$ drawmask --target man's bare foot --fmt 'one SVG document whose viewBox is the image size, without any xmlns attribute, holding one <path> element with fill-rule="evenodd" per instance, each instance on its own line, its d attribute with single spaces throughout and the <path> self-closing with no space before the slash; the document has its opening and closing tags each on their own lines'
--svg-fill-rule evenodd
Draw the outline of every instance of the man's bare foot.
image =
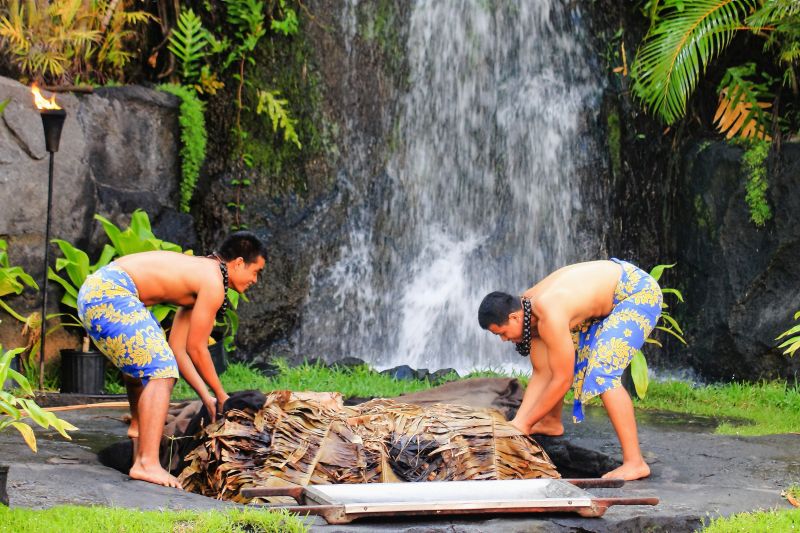
<svg viewBox="0 0 800 533">
<path fill-rule="evenodd" d="M 177 478 L 173 476 L 159 465 L 148 468 L 143 467 L 140 463 L 135 463 L 130 471 L 129 476 L 133 479 L 141 480 L 160 485 L 182 489 L 181 485 Z"/>
<path fill-rule="evenodd" d="M 602 478 L 621 479 L 628 481 L 645 478 L 650 475 L 650 468 L 643 460 L 631 463 L 624 463 L 619 467 L 603 475 Z"/>
<path fill-rule="evenodd" d="M 564 427 L 562 421 L 540 420 L 529 429 L 529 434 L 535 435 L 556 436 L 560 436 L 564 434 Z"/>
</svg>

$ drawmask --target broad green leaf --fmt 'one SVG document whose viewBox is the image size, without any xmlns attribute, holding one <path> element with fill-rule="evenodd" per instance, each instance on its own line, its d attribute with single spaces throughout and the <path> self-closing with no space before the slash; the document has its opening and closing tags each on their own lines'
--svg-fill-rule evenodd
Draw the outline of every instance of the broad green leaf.
<svg viewBox="0 0 800 533">
<path fill-rule="evenodd" d="M 49 419 L 46 412 L 45 412 L 32 400 L 21 398 L 19 401 L 20 406 L 24 408 L 28 416 L 41 427 L 45 428 L 49 428 Z"/>
<path fill-rule="evenodd" d="M 683 337 L 679 334 L 671 329 L 661 326 L 656 326 L 656 329 L 667 332 L 668 333 L 676 338 L 682 343 L 685 345 L 687 344 Z M 655 343 L 657 344 L 661 347 L 663 346 L 659 343 Z M 649 338 L 648 341 L 650 340 Z"/>
<path fill-rule="evenodd" d="M 652 338 L 649 338 L 645 339 L 646 344 L 647 343 L 654 344 L 660 347 L 664 347 L 663 346 L 658 340 Z"/>
<path fill-rule="evenodd" d="M 22 422 L 12 422 L 11 426 L 15 427 L 21 434 L 26 443 L 35 454 L 37 451 L 37 445 L 35 436 L 33 431 L 31 427 L 26 424 Z"/>
<path fill-rule="evenodd" d="M 778 340 L 784 337 L 800 332 L 800 324 L 796 325 L 790 329 L 784 332 L 775 339 Z"/>
<path fill-rule="evenodd" d="M 646 359 L 642 351 L 638 349 L 631 360 L 631 374 L 637 395 L 643 399 L 646 395 L 649 383 L 648 371 Z"/>
<path fill-rule="evenodd" d="M 683 335 L 683 331 L 673 317 L 668 314 L 665 313 L 661 315 L 661 318 L 670 324 L 671 328 L 678 332 L 679 334 Z"/>
<path fill-rule="evenodd" d="M 657 265 L 650 271 L 650 276 L 654 278 L 657 282 L 659 280 L 665 269 L 673 268 L 677 264 L 675 263 L 668 265 L 663 264 Z"/>
<path fill-rule="evenodd" d="M 662 293 L 669 294 L 673 294 L 677 297 L 679 301 L 683 303 L 685 301 L 683 297 L 681 292 L 679 290 L 671 288 L 662 288 Z"/>
</svg>

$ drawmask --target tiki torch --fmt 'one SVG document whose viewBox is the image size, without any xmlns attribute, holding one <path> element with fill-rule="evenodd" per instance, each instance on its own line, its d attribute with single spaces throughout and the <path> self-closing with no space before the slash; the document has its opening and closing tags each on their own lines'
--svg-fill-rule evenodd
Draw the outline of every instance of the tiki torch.
<svg viewBox="0 0 800 533">
<path fill-rule="evenodd" d="M 46 220 L 44 259 L 43 292 L 41 311 L 41 327 L 39 365 L 39 389 L 43 390 L 44 363 L 46 334 L 46 319 L 49 253 L 51 220 L 52 192 L 54 165 L 54 154 L 58 151 L 62 128 L 67 113 L 57 105 L 53 96 L 48 100 L 42 96 L 35 84 L 30 88 L 34 96 L 34 102 L 41 115 L 44 132 L 46 149 L 49 154 L 49 163 Z"/>
</svg>

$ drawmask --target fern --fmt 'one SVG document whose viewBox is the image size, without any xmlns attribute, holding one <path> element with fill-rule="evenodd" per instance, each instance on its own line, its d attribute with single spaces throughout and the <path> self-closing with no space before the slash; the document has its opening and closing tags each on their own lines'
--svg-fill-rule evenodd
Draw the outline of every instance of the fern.
<svg viewBox="0 0 800 533">
<path fill-rule="evenodd" d="M 180 207 L 183 212 L 189 212 L 190 204 L 201 168 L 206 156 L 207 135 L 204 116 L 204 105 L 193 89 L 173 84 L 162 84 L 159 89 L 179 97 L 182 102 L 180 108 L 179 121 L 181 128 L 181 142 L 182 178 L 180 186 Z"/>
<path fill-rule="evenodd" d="M 739 67 L 732 67 L 727 70 L 718 88 L 720 95 L 720 102 L 714 118 L 719 133 L 726 133 L 726 138 L 730 139 L 737 135 L 744 138 L 756 138 L 768 141 L 771 139 L 767 132 L 770 126 L 771 116 L 766 110 L 770 108 L 772 104 L 763 100 L 772 96 L 768 89 L 766 84 L 758 83 L 748 79 L 756 74 L 756 63 L 748 63 Z"/>
<path fill-rule="evenodd" d="M 800 322 L 777 337 L 776 340 L 778 340 L 787 337 L 789 338 L 777 347 L 780 348 L 785 348 L 783 354 L 790 356 L 794 356 L 795 352 L 800 348 Z M 794 316 L 794 320 L 797 321 L 800 317 L 800 310 Z"/>
<path fill-rule="evenodd" d="M 756 0 L 695 0 L 691 2 L 680 0 L 666 0 L 659 11 L 658 21 L 651 27 L 637 56 L 632 69 L 634 80 L 633 90 L 647 108 L 670 125 L 685 113 L 687 102 L 706 66 L 728 46 L 736 32 L 743 28 L 744 17 L 756 7 Z"/>
<path fill-rule="evenodd" d="M 260 90 L 257 92 L 258 96 L 257 115 L 266 112 L 272 121 L 273 131 L 277 131 L 279 127 L 283 130 L 283 137 L 285 141 L 289 141 L 295 144 L 299 148 L 303 148 L 294 127 L 297 121 L 289 116 L 287 108 L 289 102 L 285 99 L 278 98 L 280 91 L 266 91 Z"/>
<path fill-rule="evenodd" d="M 759 227 L 763 227 L 767 221 L 772 218 L 772 212 L 768 202 L 766 194 L 768 189 L 766 162 L 769 151 L 769 143 L 763 140 L 746 141 L 748 146 L 743 155 L 742 159 L 747 177 L 745 200 L 749 207 L 752 221 Z"/>
<path fill-rule="evenodd" d="M 68 0 L 55 0 L 44 2 L 9 0 L 0 14 L 0 44 L 10 62 L 18 68 L 22 76 L 53 82 L 72 81 L 78 78 L 88 78 L 89 74 L 102 81 L 112 78 L 121 79 L 124 74 L 123 70 L 133 57 L 134 42 L 139 36 L 132 28 L 155 18 L 144 11 L 126 11 L 123 2 Z"/>
<path fill-rule="evenodd" d="M 295 10 L 286 6 L 286 0 L 280 0 L 279 3 L 280 9 L 284 14 L 283 20 L 273 19 L 271 22 L 271 29 L 286 36 L 297 34 L 299 23 Z"/>
<path fill-rule="evenodd" d="M 190 8 L 181 12 L 175 27 L 170 35 L 168 48 L 174 55 L 180 64 L 182 80 L 186 83 L 193 83 L 199 78 L 201 71 L 201 63 L 207 55 L 204 50 L 209 43 L 208 33 L 203 27 L 200 19 Z"/>
</svg>

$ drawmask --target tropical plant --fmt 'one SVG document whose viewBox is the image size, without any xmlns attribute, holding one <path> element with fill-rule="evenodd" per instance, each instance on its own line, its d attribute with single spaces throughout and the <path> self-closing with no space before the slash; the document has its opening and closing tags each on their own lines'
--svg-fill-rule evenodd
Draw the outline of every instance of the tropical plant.
<svg viewBox="0 0 800 533">
<path fill-rule="evenodd" d="M 78 79 L 93 79 L 100 82 L 112 79 L 123 79 L 125 66 L 135 57 L 132 51 L 136 46 L 137 34 L 132 28 L 155 18 L 144 11 L 126 11 L 125 3 L 118 0 L 53 0 L 49 2 L 10 0 L 5 7 L 0 8 L 0 44 L 8 53 L 9 60 L 19 69 L 23 77 L 52 83 L 63 82 L 73 82 Z"/>
<path fill-rule="evenodd" d="M 769 151 L 769 142 L 759 139 L 744 139 L 740 142 L 746 146 L 742 157 L 742 161 L 747 179 L 745 186 L 746 193 L 745 200 L 749 208 L 752 222 L 759 227 L 763 227 L 772 217 L 772 211 L 767 200 L 767 191 L 768 187 L 766 163 Z"/>
<path fill-rule="evenodd" d="M 287 99 L 279 98 L 281 92 L 277 91 L 273 91 L 257 90 L 258 102 L 256 112 L 258 114 L 266 113 L 271 119 L 274 133 L 278 131 L 279 126 L 283 131 L 283 136 L 285 141 L 291 142 L 296 145 L 298 149 L 302 147 L 296 131 L 294 127 L 297 121 L 290 117 L 287 109 L 288 103 Z"/>
<path fill-rule="evenodd" d="M 800 3 L 795 0 L 668 0 L 660 2 L 653 0 L 650 6 L 651 26 L 636 56 L 632 70 L 634 81 L 633 90 L 647 109 L 670 125 L 685 114 L 688 100 L 711 61 L 722 54 L 738 32 L 747 31 L 766 39 L 765 49 L 776 49 L 776 62 L 785 69 L 783 80 L 795 90 L 797 86 L 795 70 L 800 59 Z M 771 104 L 770 78 L 756 72 L 754 64 L 730 67 L 719 86 L 720 101 L 715 120 L 719 129 L 730 137 L 734 135 L 766 139 L 770 124 L 767 110 Z"/>
<path fill-rule="evenodd" d="M 642 350 L 638 350 L 634 355 L 631 362 L 631 375 L 637 395 L 641 398 L 645 398 L 649 382 L 648 369 L 646 359 Z M 668 310 L 669 306 L 665 301 L 662 301 L 662 311 L 654 329 L 663 331 L 679 340 L 681 343 L 686 344 L 681 327 Z M 668 265 L 664 264 L 658 264 L 648 273 L 658 282 L 666 269 L 673 268 L 675 264 Z M 683 296 L 679 290 L 673 288 L 661 287 L 662 293 L 674 295 L 680 302 L 684 302 Z M 654 337 L 648 337 L 646 340 L 647 343 L 663 347 L 662 343 Z"/>
<path fill-rule="evenodd" d="M 94 218 L 101 223 L 110 243 L 105 245 L 98 260 L 92 264 L 87 254 L 66 241 L 58 239 L 53 240 L 59 247 L 64 257 L 57 258 L 55 272 L 52 268 L 48 270 L 48 278 L 62 286 L 64 292 L 61 301 L 66 307 L 77 310 L 78 291 L 88 276 L 108 264 L 116 258 L 139 252 L 163 250 L 183 252 L 180 246 L 157 238 L 152 232 L 149 218 L 143 210 L 136 210 L 132 215 L 129 227 L 123 230 L 97 213 Z M 150 309 L 158 320 L 163 322 L 177 307 L 170 304 L 157 304 Z M 70 326 L 82 328 L 80 321 L 72 312 L 57 315 L 68 319 L 58 326 Z"/>
<path fill-rule="evenodd" d="M 137 210 L 132 214 L 129 226 L 123 230 L 107 219 L 96 214 L 94 218 L 101 223 L 110 243 L 105 245 L 97 262 L 91 264 L 87 254 L 66 241 L 54 240 L 61 250 L 63 257 L 57 259 L 55 272 L 51 268 L 48 273 L 49 279 L 59 283 L 65 291 L 61 301 L 67 307 L 77 310 L 77 296 L 80 288 L 88 276 L 119 257 L 140 252 L 164 250 L 192 255 L 192 250 L 183 251 L 179 245 L 159 239 L 153 234 L 148 216 L 143 210 Z M 237 309 L 241 295 L 230 288 L 227 294 L 230 303 L 223 321 L 216 324 L 222 328 L 222 339 L 227 350 L 232 351 L 239 324 Z M 178 307 L 172 304 L 157 304 L 149 308 L 159 322 L 165 322 Z M 83 327 L 74 313 L 69 312 L 57 315 L 62 317 L 62 323 L 51 329 L 64 326 Z"/>
<path fill-rule="evenodd" d="M 168 49 L 176 58 L 180 66 L 180 77 L 186 83 L 192 83 L 199 79 L 201 73 L 202 63 L 208 55 L 204 49 L 209 45 L 209 32 L 203 28 L 201 20 L 192 9 L 186 9 L 181 11 L 175 27 L 168 38 L 169 43 Z"/>
<path fill-rule="evenodd" d="M 207 134 L 204 113 L 204 104 L 199 98 L 196 91 L 181 85 L 173 84 L 164 84 L 159 86 L 159 89 L 179 97 L 181 101 L 179 113 L 179 122 L 181 129 L 181 145 L 182 178 L 180 186 L 180 209 L 184 212 L 189 212 L 190 204 L 201 168 L 206 156 Z"/>
<path fill-rule="evenodd" d="M 17 295 L 21 294 L 26 286 L 33 288 L 38 290 L 38 286 L 31 276 L 24 271 L 21 267 L 15 266 L 11 266 L 9 258 L 7 254 L 7 241 L 0 239 L 0 307 L 16 319 L 24 323 L 27 319 L 16 311 L 2 299 L 10 294 Z"/>
<path fill-rule="evenodd" d="M 66 432 L 79 429 L 68 422 L 57 417 L 53 413 L 42 410 L 31 397 L 33 395 L 33 391 L 27 379 L 18 372 L 10 368 L 12 359 L 23 351 L 23 347 L 5 351 L 0 347 L 0 384 L 5 383 L 8 378 L 15 381 L 22 394 L 16 394 L 11 391 L 0 390 L 0 432 L 10 427 L 15 428 L 22 436 L 28 446 L 35 452 L 37 451 L 36 437 L 30 425 L 24 419 L 29 418 L 35 423 L 45 429 L 52 427 L 67 439 L 72 439 Z"/>
<path fill-rule="evenodd" d="M 798 349 L 800 349 L 800 322 L 795 325 L 777 337 L 776 340 L 787 338 L 783 343 L 778 346 L 778 349 L 785 348 L 783 353 L 789 356 L 793 356 Z M 794 316 L 794 320 L 797 321 L 800 317 L 800 310 Z"/>
</svg>

